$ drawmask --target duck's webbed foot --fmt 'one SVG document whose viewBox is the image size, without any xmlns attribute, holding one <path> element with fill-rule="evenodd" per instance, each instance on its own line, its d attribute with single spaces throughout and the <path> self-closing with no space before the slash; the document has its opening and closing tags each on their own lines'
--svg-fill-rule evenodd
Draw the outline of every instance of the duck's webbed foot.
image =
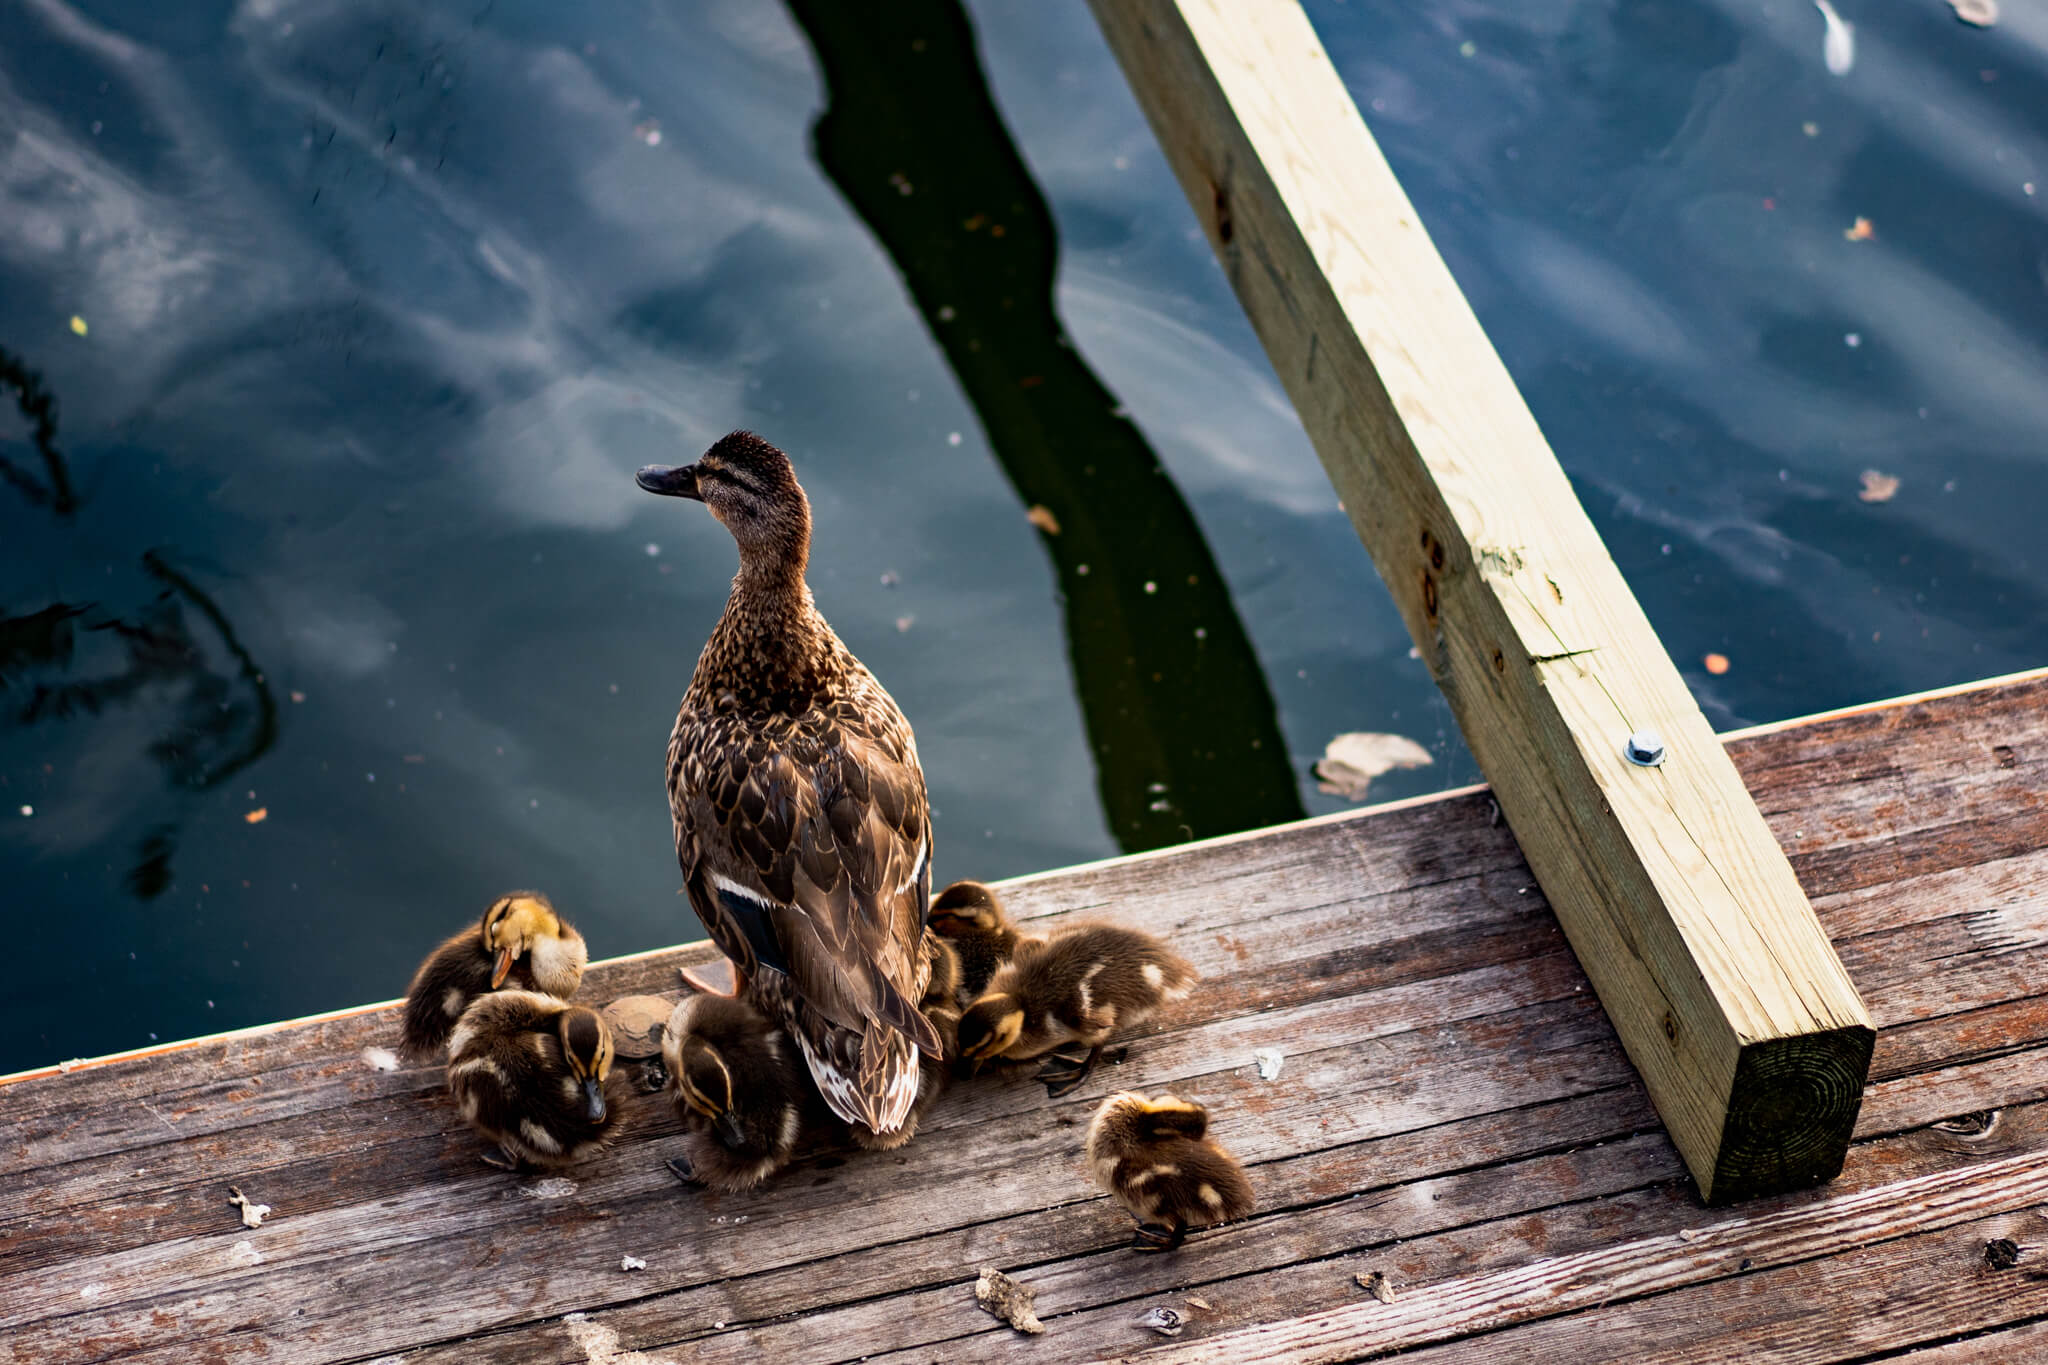
<svg viewBox="0 0 2048 1365">
<path fill-rule="evenodd" d="M 499 1170 L 516 1174 L 527 1173 L 531 1168 L 519 1155 L 501 1147 L 481 1153 L 478 1159 L 485 1164 Z"/>
<path fill-rule="evenodd" d="M 702 1188 L 704 1183 L 697 1175 L 691 1163 L 685 1158 L 669 1158 L 664 1164 L 671 1174 L 682 1184 L 695 1188 Z"/>
<path fill-rule="evenodd" d="M 686 988 L 694 992 L 713 996 L 728 997 L 736 996 L 744 984 L 736 967 L 727 959 L 719 959 L 700 967 L 682 967 L 678 969 Z"/>
<path fill-rule="evenodd" d="M 1186 1224 L 1177 1221 L 1171 1225 L 1155 1223 L 1140 1223 L 1135 1230 L 1132 1246 L 1139 1252 L 1157 1253 L 1177 1250 L 1185 1242 Z"/>
<path fill-rule="evenodd" d="M 1080 1057 L 1059 1053 L 1053 1054 L 1037 1072 L 1037 1078 L 1045 1083 L 1048 1098 L 1061 1098 L 1078 1088 L 1088 1077 L 1103 1049 L 1098 1045 Z"/>
</svg>

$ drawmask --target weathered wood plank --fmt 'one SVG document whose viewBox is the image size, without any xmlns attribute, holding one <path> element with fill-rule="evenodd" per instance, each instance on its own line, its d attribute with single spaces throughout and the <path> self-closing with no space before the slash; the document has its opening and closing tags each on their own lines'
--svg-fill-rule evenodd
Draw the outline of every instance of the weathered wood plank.
<svg viewBox="0 0 2048 1365">
<path fill-rule="evenodd" d="M 989 1262 L 1048 1277 L 1078 1310 L 1033 1351 L 1052 1360 L 1128 1340 L 1124 1304 L 1192 1278 L 1230 1290 L 1233 1327 L 1349 1301 L 1348 1274 L 1326 1283 L 1327 1260 L 1400 1240 L 1405 1255 L 1432 1236 L 1436 1270 L 1488 1274 L 1722 1217 L 1697 1208 L 1597 1008 L 1483 794 L 1037 878 L 1011 893 L 1028 914 L 1102 913 L 1173 932 L 1211 976 L 1206 988 L 1134 1043 L 1129 1063 L 1058 1105 L 1020 1075 L 962 1088 L 941 1105 L 924 1137 L 894 1158 L 819 1151 L 755 1197 L 719 1199 L 677 1190 L 657 1164 L 675 1127 L 658 1102 L 636 1107 L 632 1140 L 575 1175 L 575 1194 L 542 1201 L 472 1164 L 476 1146 L 436 1094 L 435 1073 L 371 1073 L 357 1054 L 390 1020 L 322 1020 L 287 1036 L 221 1041 L 210 1073 L 200 1050 L 0 1088 L 0 1110 L 29 1093 L 50 1152 L 78 1124 L 88 1156 L 0 1168 L 0 1360 L 19 1338 L 38 1361 L 357 1360 L 434 1344 L 431 1359 L 587 1361 L 560 1319 L 567 1312 L 680 1360 L 763 1342 L 807 1357 L 870 1322 L 958 1312 L 958 1276 Z M 1849 1170 L 1823 1200 L 1946 1162 L 2048 1144 L 2010 1114 L 2048 1082 L 2048 976 L 2033 888 L 2048 815 L 2013 782 L 2048 738 L 2042 697 L 2021 686 L 1975 700 L 2026 739 L 2013 768 L 1947 745 L 1938 708 L 1915 707 L 1876 733 L 1886 757 L 1850 786 L 1818 780 L 1828 745 L 1794 730 L 1736 744 L 1803 858 L 1882 820 L 1892 846 L 1958 827 L 1970 837 L 1928 849 L 1888 891 L 1867 886 L 1862 863 L 1843 861 L 1812 889 L 1886 1026 Z M 1219 1128 L 1254 1165 L 1262 1215 L 1155 1262 L 1123 1252 L 1124 1220 L 1089 1189 L 1079 1167 L 1080 1126 L 1097 1095 L 1126 1084 L 1184 1087 L 1215 1104 Z M 1931 1121 L 2002 1106 L 1988 1145 L 1929 1155 Z M 255 1234 L 235 1225 L 221 1187 L 256 1168 L 279 1216 Z M 956 1350 L 946 1316 L 851 1346 Z M 593 970 L 626 989 L 666 988 L 672 957 Z M 160 1065 L 174 1078 L 176 1136 L 136 1105 L 165 1097 L 136 1075 Z M 963 1351 L 1014 1350 L 970 1307 Z M 1272 1043 L 1289 1053 L 1279 1081 L 1258 1081 L 1249 1052 Z M 1939 803 L 1896 802 L 1899 790 L 1951 784 Z M 81 1117 L 57 1097 L 76 1084 L 92 1096 Z M 255 1267 L 228 1260 L 243 1239 L 267 1258 Z M 617 1269 L 626 1250 L 650 1259 L 645 1273 Z M 270 1085 L 305 1106 L 255 1097 Z"/>
<path fill-rule="evenodd" d="M 1688 1234 L 1634 1238 L 1506 1269 L 1407 1287 L 1392 1305 L 1373 1301 L 1143 1352 L 1139 1358 L 1164 1362 L 1234 1362 L 1277 1358 L 1309 1364 L 1353 1360 L 1445 1341 L 1459 1340 L 1458 1359 L 1617 1359 L 1626 1334 L 1608 1335 L 1612 1326 L 1633 1322 L 1639 1331 L 1625 1358 L 1640 1360 L 1645 1349 L 1639 1323 L 1653 1314 L 1605 1312 L 1577 1324 L 1546 1325 L 1547 1353 L 1486 1355 L 1483 1344 L 1463 1339 L 1526 1320 L 1565 1315 L 1727 1278 L 1745 1263 L 1764 1271 L 1862 1248 L 1876 1242 L 1951 1228 L 2048 1200 L 2048 1154 L 2038 1144 L 2016 1155 L 1928 1173 L 1819 1201 L 1687 1229 Z M 1686 1318 L 1689 1342 L 1711 1334 L 1696 1304 Z M 1717 1352 L 1689 1358 L 1721 1360 L 1750 1357 L 1723 1339 Z M 1841 1335 L 1838 1299 L 1830 1302 L 1829 1322 L 1816 1327 Z M 1588 1357 L 1595 1337 L 1610 1344 L 1609 1353 Z M 1653 1316 L 1672 1322 L 1661 1299 Z M 1815 1299 L 1795 1298 L 1809 1317 Z"/>
<path fill-rule="evenodd" d="M 1100 24 L 1346 507 L 1704 1196 L 1722 1202 L 1832 1178 L 1846 1149 L 1870 1056 L 1873 1025 L 1775 839 L 1581 507 L 1548 445 L 1376 145 L 1296 0 L 1091 0 Z M 1647 729 L 1663 737 L 1665 766 L 1637 767 L 1622 757 L 1626 736 Z"/>
</svg>

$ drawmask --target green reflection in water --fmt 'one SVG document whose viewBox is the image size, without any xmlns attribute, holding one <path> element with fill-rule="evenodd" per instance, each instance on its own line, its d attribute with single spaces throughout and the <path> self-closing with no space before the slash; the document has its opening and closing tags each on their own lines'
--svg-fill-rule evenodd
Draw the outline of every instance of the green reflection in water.
<svg viewBox="0 0 2048 1365">
<path fill-rule="evenodd" d="M 990 443 L 1023 504 L 1051 514 L 1035 518 L 1058 573 L 1072 668 L 1112 835 L 1127 853 L 1299 818 L 1304 812 L 1266 681 L 1202 531 L 1153 450 L 1065 336 L 1054 309 L 1056 225 L 990 97 L 967 18 L 955 0 L 788 0 L 822 67 L 830 102 L 814 130 L 818 160 L 891 257 L 982 422 Z"/>
</svg>

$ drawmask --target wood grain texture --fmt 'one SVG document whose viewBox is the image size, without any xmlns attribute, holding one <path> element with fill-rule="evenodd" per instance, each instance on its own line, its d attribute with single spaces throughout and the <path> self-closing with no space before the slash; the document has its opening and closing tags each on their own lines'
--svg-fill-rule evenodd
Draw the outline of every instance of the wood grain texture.
<svg viewBox="0 0 2048 1365">
<path fill-rule="evenodd" d="M 681 1189 L 661 1167 L 678 1131 L 665 1101 L 640 1095 L 623 1107 L 620 1145 L 555 1190 L 486 1169 L 431 1067 L 379 1072 L 362 1055 L 397 1032 L 388 1006 L 0 1084 L 0 1361 L 93 1362 L 586 1362 L 637 1350 L 656 1360 L 889 1358 L 957 1362 L 1014 1356 L 1018 1344 L 971 1302 L 975 1270 L 994 1264 L 1037 1286 L 1049 1333 L 1027 1349 L 1055 1362 L 1200 1346 L 1255 1329 L 1294 1343 L 1289 1321 L 1360 1306 L 1354 1274 L 1382 1267 L 1394 1276 L 1404 1350 L 1554 1359 L 1609 1350 L 1609 1314 L 1674 1343 L 1689 1319 L 1720 1322 L 1732 1356 L 1770 1358 L 1770 1301 L 1742 1287 L 1781 1275 L 1798 1296 L 1835 1292 L 1832 1265 L 1879 1253 L 1928 1278 L 1910 1313 L 1868 1315 L 1882 1341 L 1830 1355 L 1809 1333 L 1785 1359 L 1851 1359 L 2040 1319 L 2030 1286 L 1950 1286 L 1980 1225 L 2048 1248 L 2048 1232 L 2026 1232 L 2048 1128 L 2048 679 L 2039 677 L 1740 739 L 1731 748 L 1880 1025 L 1871 1077 L 1841 1180 L 1723 1212 L 1703 1207 L 1530 873 L 1479 791 L 1027 878 L 1002 888 L 1018 914 L 1044 923 L 1102 914 L 1170 935 L 1206 976 L 1193 995 L 1130 1040 L 1127 1058 L 1057 1104 L 1017 1071 L 950 1091 L 913 1144 L 893 1155 L 818 1147 L 763 1191 L 731 1197 Z M 1220 1136 L 1248 1162 L 1261 1211 L 1163 1258 L 1128 1252 L 1129 1222 L 1090 1185 L 1080 1156 L 1085 1119 L 1104 1093 L 1173 1088 L 1209 1104 Z M 696 946 L 591 966 L 588 998 L 667 991 Z M 1213 1304 L 1172 1344 L 1133 1325 L 1138 1313 L 1194 1295 Z M 225 1198 L 230 1183 L 277 1210 L 261 1230 L 243 1229 Z M 1260 1081 L 1251 1054 L 1269 1046 L 1287 1054 L 1278 1079 Z"/>
<path fill-rule="evenodd" d="M 1297 0 L 1091 0 L 1101 26 L 1338 491 L 1679 1148 L 1709 1199 L 1724 1202 L 1828 1179 L 1840 1168 L 1871 1047 L 1871 1020 L 1770 831 L 1571 490 L 1566 477 L 1347 94 Z M 1663 736 L 1669 761 L 1649 770 L 1623 760 L 1623 739 L 1641 729 Z"/>
</svg>

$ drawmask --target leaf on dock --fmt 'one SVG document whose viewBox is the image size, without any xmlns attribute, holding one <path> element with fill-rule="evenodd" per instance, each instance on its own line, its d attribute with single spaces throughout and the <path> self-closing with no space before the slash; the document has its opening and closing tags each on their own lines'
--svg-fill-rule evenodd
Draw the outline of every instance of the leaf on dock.
<svg viewBox="0 0 2048 1365">
<path fill-rule="evenodd" d="M 1343 796 L 1352 801 L 1364 801 L 1373 779 L 1390 770 L 1415 768 L 1432 764 L 1433 760 L 1428 751 L 1415 741 L 1399 735 L 1369 732 L 1348 732 L 1337 736 L 1327 744 L 1324 756 L 1316 763 L 1314 771 L 1323 792 Z"/>
</svg>

